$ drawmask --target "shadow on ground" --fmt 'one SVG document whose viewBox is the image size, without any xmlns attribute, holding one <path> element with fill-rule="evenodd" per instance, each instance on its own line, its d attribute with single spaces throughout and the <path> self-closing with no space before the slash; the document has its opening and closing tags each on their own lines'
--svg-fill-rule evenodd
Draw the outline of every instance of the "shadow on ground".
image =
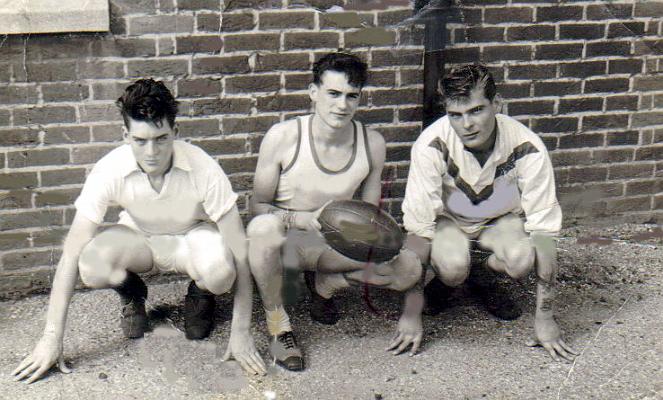
<svg viewBox="0 0 663 400">
<path fill-rule="evenodd" d="M 232 300 L 229 295 L 218 297 L 217 326 L 211 338 L 200 342 L 187 341 L 183 335 L 182 305 L 186 282 L 174 282 L 151 285 L 148 305 L 153 329 L 141 340 L 124 340 L 119 327 L 119 300 L 111 290 L 77 292 L 70 308 L 64 354 L 75 371 L 69 375 L 53 372 L 45 379 L 30 386 L 12 381 L 9 373 L 33 347 L 41 333 L 47 300 L 46 295 L 0 303 L 0 379 L 3 398 L 27 399 L 317 399 L 663 399 L 663 233 L 654 225 L 622 225 L 610 228 L 566 229 L 560 241 L 560 292 L 557 301 L 558 318 L 567 342 L 583 353 L 574 363 L 554 363 L 542 349 L 524 345 L 532 333 L 534 281 L 520 282 L 518 295 L 526 313 L 514 322 L 495 321 L 463 290 L 457 292 L 444 314 L 424 318 L 425 344 L 422 352 L 414 357 L 391 355 L 384 350 L 393 335 L 399 313 L 399 297 L 389 292 L 350 290 L 339 296 L 344 318 L 332 328 L 312 323 L 308 315 L 305 291 L 300 292 L 300 302 L 292 307 L 291 318 L 307 358 L 307 371 L 293 374 L 271 365 L 267 377 L 247 377 L 235 362 L 221 362 L 229 334 Z M 264 313 L 254 302 L 254 333 L 259 350 L 267 358 L 267 340 Z"/>
</svg>

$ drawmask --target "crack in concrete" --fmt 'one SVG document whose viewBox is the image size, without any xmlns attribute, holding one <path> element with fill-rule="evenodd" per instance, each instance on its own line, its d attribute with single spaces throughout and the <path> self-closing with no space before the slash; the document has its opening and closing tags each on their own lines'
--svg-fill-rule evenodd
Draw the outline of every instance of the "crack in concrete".
<svg viewBox="0 0 663 400">
<path fill-rule="evenodd" d="M 564 388 L 569 380 L 575 369 L 577 362 L 587 350 L 591 348 L 601 333 L 604 327 L 612 321 L 616 316 L 625 306 L 629 302 L 633 295 L 629 295 L 624 301 L 622 305 L 616 310 L 614 314 L 603 323 L 592 340 L 590 342 L 580 353 L 574 360 L 572 365 L 568 372 L 566 377 L 560 386 L 557 395 L 557 400 L 561 399 L 560 398 L 562 389 Z"/>
</svg>

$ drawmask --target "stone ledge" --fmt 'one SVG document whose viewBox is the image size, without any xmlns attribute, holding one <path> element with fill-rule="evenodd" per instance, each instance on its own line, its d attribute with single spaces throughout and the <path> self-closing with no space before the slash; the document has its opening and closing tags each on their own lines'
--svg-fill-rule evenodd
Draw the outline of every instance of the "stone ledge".
<svg viewBox="0 0 663 400">
<path fill-rule="evenodd" d="M 67 32 L 100 32 L 109 30 L 109 9 L 108 0 L 86 0 L 81 4 L 73 1 L 51 0 L 27 0 L 23 1 L 9 0 L 0 0 L 0 34 L 54 33 Z"/>
</svg>

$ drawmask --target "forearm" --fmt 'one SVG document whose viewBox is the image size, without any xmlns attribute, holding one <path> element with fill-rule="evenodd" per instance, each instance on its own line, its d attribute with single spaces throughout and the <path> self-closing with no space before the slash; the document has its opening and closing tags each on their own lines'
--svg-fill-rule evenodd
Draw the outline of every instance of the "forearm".
<svg viewBox="0 0 663 400">
<path fill-rule="evenodd" d="M 50 297 L 45 326 L 44 334 L 54 335 L 61 340 L 63 339 L 69 303 L 71 299 L 78 276 L 78 257 L 73 257 L 69 256 L 64 252 L 56 270 Z"/>
<path fill-rule="evenodd" d="M 408 290 L 405 294 L 403 310 L 402 315 L 405 317 L 420 317 L 422 313 L 424 306 L 424 297 L 423 290 L 421 282 L 418 282 L 414 287 Z"/>
<path fill-rule="evenodd" d="M 252 303 L 253 287 L 248 264 L 245 260 L 242 262 L 236 262 L 237 274 L 235 289 L 233 309 L 233 316 L 231 328 L 231 331 L 248 331 L 250 327 L 252 311 Z"/>
<path fill-rule="evenodd" d="M 552 236 L 532 234 L 531 239 L 533 245 L 536 253 L 536 271 L 538 280 L 537 285 L 536 314 L 536 318 L 553 318 L 554 301 L 556 293 L 557 257 L 557 253 L 555 240 Z"/>
</svg>

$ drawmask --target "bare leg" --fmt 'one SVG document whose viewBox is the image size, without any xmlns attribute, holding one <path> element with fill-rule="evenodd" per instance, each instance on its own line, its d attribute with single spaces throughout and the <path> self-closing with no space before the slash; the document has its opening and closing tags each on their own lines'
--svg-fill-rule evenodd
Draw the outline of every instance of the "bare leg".
<svg viewBox="0 0 663 400">
<path fill-rule="evenodd" d="M 522 220 L 516 216 L 509 214 L 497 220 L 493 226 L 486 228 L 479 238 L 480 245 L 492 252 L 487 261 L 487 266 L 498 272 L 505 273 L 515 279 L 521 278 L 528 274 L 534 266 L 535 256 L 535 252 L 527 234 L 524 230 L 524 226 Z"/>
</svg>

